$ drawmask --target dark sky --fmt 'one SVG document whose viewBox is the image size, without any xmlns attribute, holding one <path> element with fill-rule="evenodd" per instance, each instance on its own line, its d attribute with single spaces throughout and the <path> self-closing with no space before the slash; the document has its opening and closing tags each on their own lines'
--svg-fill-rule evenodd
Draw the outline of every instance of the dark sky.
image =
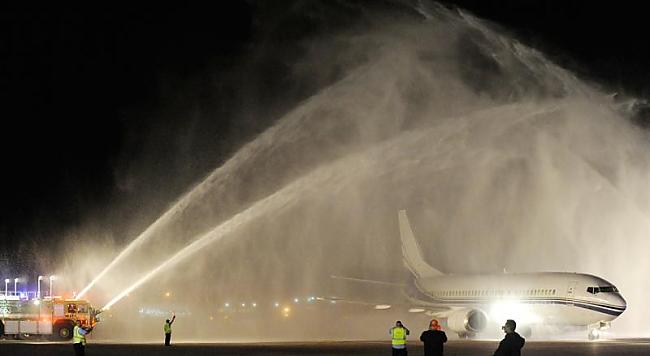
<svg viewBox="0 0 650 356">
<path fill-rule="evenodd" d="M 89 216 L 111 215 L 110 209 L 118 202 L 130 204 L 153 192 L 143 182 L 175 180 L 175 188 L 162 197 L 158 207 L 167 203 L 228 156 L 244 141 L 264 128 L 264 124 L 247 121 L 245 116 L 231 114 L 247 104 L 220 105 L 219 100 L 227 101 L 232 87 L 215 85 L 221 81 L 233 83 L 232 77 L 260 38 L 264 36 L 265 27 L 259 25 L 260 20 L 281 12 L 288 2 L 261 5 L 256 2 L 224 1 L 215 7 L 101 9 L 3 8 L 0 13 L 0 99 L 2 170 L 0 181 L 0 256 L 23 242 L 42 243 L 83 222 Z M 645 29 L 646 14 L 636 2 L 601 5 L 588 1 L 457 0 L 445 2 L 450 6 L 456 4 L 512 30 L 522 41 L 540 49 L 562 65 L 609 88 L 648 98 L 650 76 L 649 45 Z M 207 110 L 214 112 L 207 129 L 220 143 L 197 139 L 187 148 L 180 147 L 173 137 L 182 135 L 180 122 Z M 129 166 L 130 158 L 145 159 L 150 152 L 157 152 L 156 161 L 141 169 Z M 309 23 L 300 22 L 294 31 L 286 25 L 281 36 L 296 37 L 308 32 Z M 269 88 L 252 88 L 261 91 L 279 87 L 281 73 L 262 73 Z M 130 187 L 129 175 L 150 175 L 150 179 Z M 186 160 L 179 163 L 176 152 L 187 149 Z M 147 140 L 153 133 L 162 138 L 156 141 Z M 209 82 L 203 80 L 206 72 L 213 72 Z"/>
</svg>

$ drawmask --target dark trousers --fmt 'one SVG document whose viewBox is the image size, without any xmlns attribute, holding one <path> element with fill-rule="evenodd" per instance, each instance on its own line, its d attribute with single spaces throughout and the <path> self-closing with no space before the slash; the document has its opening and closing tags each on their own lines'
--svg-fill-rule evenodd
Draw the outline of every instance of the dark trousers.
<svg viewBox="0 0 650 356">
<path fill-rule="evenodd" d="M 73 346 L 75 354 L 75 356 L 85 356 L 85 345 L 84 345 L 81 343 L 74 343 Z"/>
<path fill-rule="evenodd" d="M 165 336 L 165 346 L 170 346 L 171 334 L 172 333 L 166 333 Z"/>
<path fill-rule="evenodd" d="M 395 356 L 407 356 L 407 350 L 406 348 L 400 349 L 392 348 L 392 355 Z"/>
</svg>

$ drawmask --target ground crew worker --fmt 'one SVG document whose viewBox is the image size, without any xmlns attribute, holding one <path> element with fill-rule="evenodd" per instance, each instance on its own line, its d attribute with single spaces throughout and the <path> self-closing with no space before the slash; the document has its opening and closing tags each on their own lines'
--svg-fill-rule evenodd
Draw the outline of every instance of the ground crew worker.
<svg viewBox="0 0 650 356">
<path fill-rule="evenodd" d="M 516 323 L 513 319 L 508 319 L 505 324 L 502 328 L 506 334 L 504 338 L 500 343 L 497 349 L 494 354 L 494 356 L 521 356 L 521 349 L 524 345 L 525 339 L 520 336 L 517 332 L 515 332 L 516 327 Z"/>
<path fill-rule="evenodd" d="M 75 356 L 85 356 L 86 335 L 92 331 L 92 328 L 88 328 L 82 327 L 81 321 L 77 320 L 75 325 L 73 329 L 73 345 Z"/>
<path fill-rule="evenodd" d="M 175 319 L 175 314 L 174 314 L 171 320 L 167 319 L 164 325 L 165 341 L 165 346 L 170 346 L 171 334 L 172 331 L 171 326 Z"/>
<path fill-rule="evenodd" d="M 444 344 L 447 340 L 446 333 L 440 329 L 442 329 L 440 325 L 436 319 L 430 321 L 429 330 L 424 331 L 421 335 L 420 339 L 424 344 L 424 356 L 442 356 L 444 351 Z"/>
<path fill-rule="evenodd" d="M 389 333 L 392 337 L 392 356 L 407 356 L 406 341 L 407 337 L 410 333 L 409 329 L 404 326 L 401 321 L 397 321 L 395 326 L 390 329 Z"/>
</svg>

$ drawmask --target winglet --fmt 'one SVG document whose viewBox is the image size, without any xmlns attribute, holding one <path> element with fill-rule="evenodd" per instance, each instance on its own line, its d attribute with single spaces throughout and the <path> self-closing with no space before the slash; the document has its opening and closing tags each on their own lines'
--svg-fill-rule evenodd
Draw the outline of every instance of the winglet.
<svg viewBox="0 0 650 356">
<path fill-rule="evenodd" d="M 399 226 L 402 245 L 403 260 L 406 266 L 417 278 L 440 276 L 444 274 L 429 265 L 423 258 L 419 246 L 411 229 L 407 215 L 405 210 L 400 210 L 398 213 Z"/>
</svg>

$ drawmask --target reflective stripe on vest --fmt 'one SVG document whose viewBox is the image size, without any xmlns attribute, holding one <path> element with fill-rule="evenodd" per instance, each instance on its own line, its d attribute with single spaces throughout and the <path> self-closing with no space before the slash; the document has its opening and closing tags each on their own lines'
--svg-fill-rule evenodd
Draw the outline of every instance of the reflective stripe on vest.
<svg viewBox="0 0 650 356">
<path fill-rule="evenodd" d="M 405 345 L 406 343 L 406 330 L 400 327 L 396 327 L 392 329 L 392 345 Z"/>
<path fill-rule="evenodd" d="M 84 345 L 86 345 L 86 340 L 85 335 L 81 334 L 80 329 L 81 331 L 81 328 L 75 325 L 73 331 L 73 343 L 80 343 Z"/>
<path fill-rule="evenodd" d="M 171 324 L 167 323 L 165 323 L 164 326 L 164 331 L 166 334 L 171 333 Z"/>
</svg>

